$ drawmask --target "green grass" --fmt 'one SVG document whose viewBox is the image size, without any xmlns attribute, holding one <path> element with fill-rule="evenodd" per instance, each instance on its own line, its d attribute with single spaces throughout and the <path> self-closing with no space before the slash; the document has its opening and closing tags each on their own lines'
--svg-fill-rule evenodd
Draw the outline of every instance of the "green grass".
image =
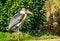
<svg viewBox="0 0 60 41">
<path fill-rule="evenodd" d="M 58 38 L 58 36 L 54 36 L 50 34 L 46 34 L 39 37 L 32 36 L 28 33 L 25 33 L 21 35 L 20 38 L 22 40 L 40 40 L 47 39 L 51 39 Z M 7 32 L 0 32 L 0 41 L 17 41 L 17 39 L 18 37 L 16 32 L 12 34 L 10 34 Z"/>
</svg>

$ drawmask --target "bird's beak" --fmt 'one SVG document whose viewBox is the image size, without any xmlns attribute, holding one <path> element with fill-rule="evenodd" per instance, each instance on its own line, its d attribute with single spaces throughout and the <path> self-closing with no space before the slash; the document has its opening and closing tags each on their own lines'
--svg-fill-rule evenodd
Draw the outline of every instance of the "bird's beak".
<svg viewBox="0 0 60 41">
<path fill-rule="evenodd" d="M 28 14 L 34 14 L 28 10 L 27 11 Z"/>
</svg>

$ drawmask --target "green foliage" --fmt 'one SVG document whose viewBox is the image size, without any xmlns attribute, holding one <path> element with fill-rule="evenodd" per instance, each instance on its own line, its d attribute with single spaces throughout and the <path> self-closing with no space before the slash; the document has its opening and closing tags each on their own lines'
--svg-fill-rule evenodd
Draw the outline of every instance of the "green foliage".
<svg viewBox="0 0 60 41">
<path fill-rule="evenodd" d="M 39 26 L 45 24 L 43 22 L 47 21 L 46 20 L 46 18 L 44 14 L 45 14 L 43 6 L 44 6 L 44 4 L 45 0 L 1 0 L 0 3 L 0 31 L 7 31 L 9 24 L 10 19 L 14 16 L 12 15 L 14 15 L 21 10 L 21 8 L 25 7 L 26 8 L 30 10 L 32 13 L 33 11 L 34 16 L 28 15 L 27 19 L 21 29 L 23 31 L 29 31 L 33 28 L 34 30 L 34 28 L 38 28 Z"/>
<path fill-rule="evenodd" d="M 41 40 L 46 39 L 50 39 L 59 38 L 56 36 L 54 36 L 48 33 L 40 37 L 31 36 L 29 33 L 25 33 L 21 35 L 20 38 L 20 39 L 24 41 L 25 40 Z M 16 32 L 12 34 L 10 34 L 6 32 L 0 32 L 0 41 L 17 41 L 18 38 Z"/>
</svg>

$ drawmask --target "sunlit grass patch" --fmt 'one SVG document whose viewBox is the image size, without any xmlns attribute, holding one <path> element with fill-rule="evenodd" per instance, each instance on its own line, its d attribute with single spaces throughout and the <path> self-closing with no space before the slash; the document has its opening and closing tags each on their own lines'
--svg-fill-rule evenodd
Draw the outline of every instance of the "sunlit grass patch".
<svg viewBox="0 0 60 41">
<path fill-rule="evenodd" d="M 58 36 L 54 36 L 50 34 L 46 34 L 39 37 L 37 37 L 33 36 L 28 33 L 23 33 L 20 37 L 20 39 L 24 41 L 25 40 L 40 40 L 47 39 L 51 39 L 58 38 Z M 0 41 L 17 41 L 18 37 L 16 32 L 11 34 L 7 32 L 0 32 Z"/>
</svg>

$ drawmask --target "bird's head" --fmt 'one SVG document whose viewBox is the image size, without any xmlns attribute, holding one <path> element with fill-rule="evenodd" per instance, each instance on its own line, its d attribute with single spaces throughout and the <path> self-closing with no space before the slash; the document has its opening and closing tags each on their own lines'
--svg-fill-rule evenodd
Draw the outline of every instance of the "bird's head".
<svg viewBox="0 0 60 41">
<path fill-rule="evenodd" d="M 25 8 L 21 8 L 23 9 L 20 11 L 20 13 L 25 14 L 34 14 Z"/>
</svg>

